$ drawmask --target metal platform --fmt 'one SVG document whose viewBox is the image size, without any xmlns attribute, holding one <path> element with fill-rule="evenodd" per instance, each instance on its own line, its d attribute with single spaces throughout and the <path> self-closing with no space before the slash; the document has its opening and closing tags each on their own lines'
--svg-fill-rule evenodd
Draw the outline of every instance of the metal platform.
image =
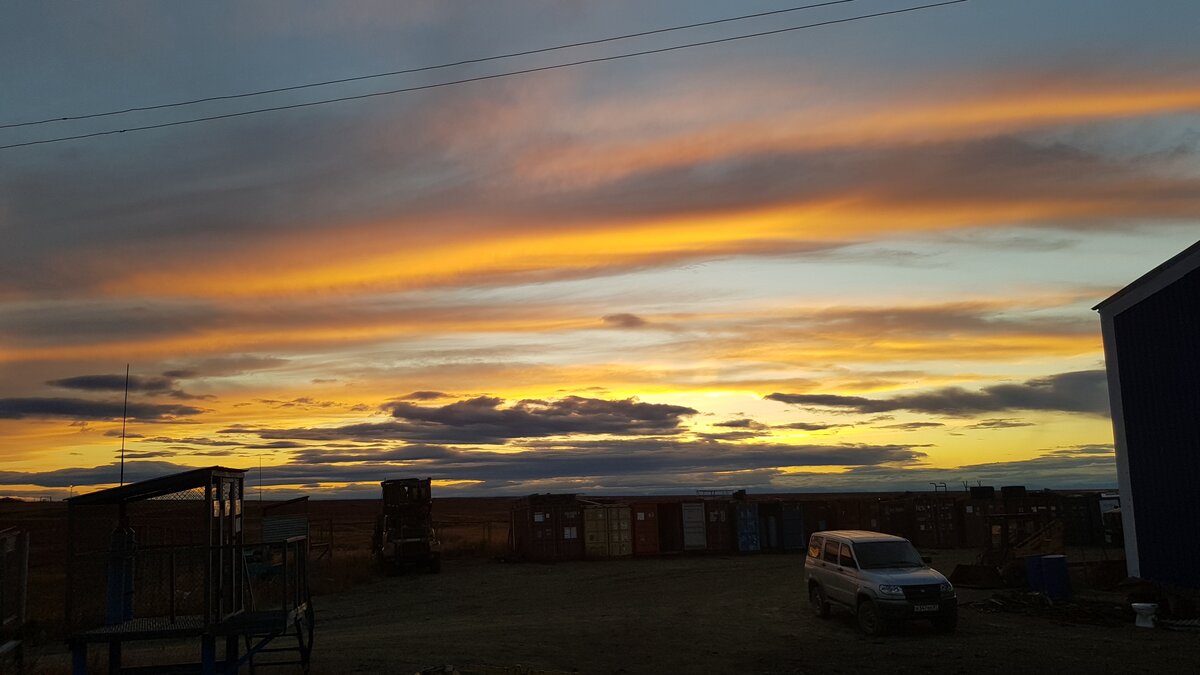
<svg viewBox="0 0 1200 675">
<path fill-rule="evenodd" d="M 72 641 L 91 642 L 106 642 L 114 640 L 129 640 L 190 637 L 203 634 L 207 628 L 203 616 L 199 615 L 172 617 L 139 617 L 115 624 L 103 626 L 80 632 L 72 636 Z"/>
</svg>

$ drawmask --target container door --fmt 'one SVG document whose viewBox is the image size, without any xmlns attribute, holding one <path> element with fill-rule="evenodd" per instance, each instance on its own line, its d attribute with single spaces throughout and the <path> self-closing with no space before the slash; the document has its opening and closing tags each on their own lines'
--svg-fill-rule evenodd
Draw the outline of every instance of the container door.
<svg viewBox="0 0 1200 675">
<path fill-rule="evenodd" d="M 751 503 L 739 503 L 737 507 L 737 528 L 738 550 L 742 552 L 755 552 L 760 551 L 758 513 L 757 504 Z"/>
<path fill-rule="evenodd" d="M 659 553 L 659 542 L 658 509 L 656 505 L 651 504 L 633 505 L 631 527 L 633 534 L 633 554 L 638 555 L 653 555 Z"/>
<path fill-rule="evenodd" d="M 575 505 L 564 507 L 556 507 L 558 514 L 558 525 L 557 534 L 559 538 L 557 544 L 557 559 L 564 560 L 575 560 L 584 557 L 583 526 L 583 518 L 581 508 Z"/>
<path fill-rule="evenodd" d="M 608 514 L 609 534 L 609 555 L 615 557 L 628 556 L 632 554 L 632 537 L 630 519 L 631 511 L 629 507 L 620 505 L 611 505 L 606 508 Z"/>
<path fill-rule="evenodd" d="M 784 551 L 796 551 L 805 549 L 807 539 L 804 524 L 804 516 L 801 504 L 784 504 L 782 511 L 783 526 L 782 531 L 782 542 Z"/>
<path fill-rule="evenodd" d="M 707 543 L 707 528 L 705 518 L 705 509 L 703 503 L 683 503 L 682 508 L 683 534 L 683 549 L 688 550 L 705 550 Z"/>
<path fill-rule="evenodd" d="M 666 553 L 678 552 L 683 551 L 682 520 L 680 504 L 676 503 L 658 504 L 659 547 L 661 552 Z"/>
<path fill-rule="evenodd" d="M 589 558 L 604 558 L 610 556 L 609 543 L 609 533 L 608 512 L 604 507 L 598 506 L 584 507 L 584 525 L 585 555 Z"/>
<path fill-rule="evenodd" d="M 708 523 L 708 551 L 726 551 L 730 549 L 733 538 L 733 525 L 731 515 L 731 505 L 726 502 L 711 501 L 706 503 L 706 508 Z"/>
</svg>

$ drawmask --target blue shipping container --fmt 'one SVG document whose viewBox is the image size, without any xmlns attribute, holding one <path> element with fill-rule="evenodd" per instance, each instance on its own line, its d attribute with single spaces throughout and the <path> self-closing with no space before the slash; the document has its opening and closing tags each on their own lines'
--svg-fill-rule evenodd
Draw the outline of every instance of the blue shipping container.
<svg viewBox="0 0 1200 675">
<path fill-rule="evenodd" d="M 782 549 L 788 551 L 806 550 L 807 545 L 807 539 L 805 530 L 803 509 L 801 504 L 784 504 L 782 508 Z"/>
<path fill-rule="evenodd" d="M 754 503 L 738 503 L 736 507 L 737 515 L 737 531 L 738 551 L 743 552 L 758 552 L 760 548 L 758 505 Z"/>
</svg>

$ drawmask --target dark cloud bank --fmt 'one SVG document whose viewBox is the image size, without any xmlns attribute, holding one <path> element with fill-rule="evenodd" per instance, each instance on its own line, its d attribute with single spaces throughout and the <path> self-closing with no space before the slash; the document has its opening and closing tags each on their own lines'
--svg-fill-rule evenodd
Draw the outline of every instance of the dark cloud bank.
<svg viewBox="0 0 1200 675">
<path fill-rule="evenodd" d="M 124 412 L 131 419 L 146 421 L 165 420 L 201 414 L 203 410 L 194 406 L 132 402 L 128 403 L 127 410 L 121 401 L 97 401 L 75 398 L 6 398 L 0 399 L 0 419 L 11 419 L 59 417 L 81 420 L 120 420 Z"/>
<path fill-rule="evenodd" d="M 614 401 L 573 396 L 551 401 L 522 400 L 509 407 L 501 407 L 504 401 L 499 398 L 482 396 L 437 407 L 420 406 L 401 401 L 389 403 L 387 408 L 398 421 L 359 424 L 330 428 L 305 428 L 258 431 L 261 438 L 323 441 L 344 440 L 373 441 L 402 440 L 411 442 L 489 444 L 503 444 L 513 439 L 569 435 L 593 435 L 600 434 L 624 436 L 671 435 L 683 433 L 682 418 L 697 414 L 697 410 L 681 406 L 643 403 L 631 399 Z M 229 429 L 241 433 L 244 429 Z"/>
<path fill-rule="evenodd" d="M 962 416 L 1015 410 L 1056 411 L 1102 416 L 1109 415 L 1106 377 L 1104 371 L 1095 370 L 1065 373 L 1028 380 L 1024 383 L 991 385 L 975 392 L 959 387 L 947 387 L 920 394 L 904 395 L 883 399 L 825 394 L 803 394 L 771 393 L 767 399 L 808 408 L 823 408 L 866 414 L 904 410 L 935 415 Z"/>
</svg>

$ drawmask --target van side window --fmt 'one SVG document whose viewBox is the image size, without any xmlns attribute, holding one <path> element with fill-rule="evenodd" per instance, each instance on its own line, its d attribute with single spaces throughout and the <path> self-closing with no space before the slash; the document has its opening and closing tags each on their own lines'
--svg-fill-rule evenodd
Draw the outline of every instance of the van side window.
<svg viewBox="0 0 1200 675">
<path fill-rule="evenodd" d="M 807 556 L 813 558 L 820 558 L 823 544 L 823 537 L 814 536 L 810 538 Z"/>
<path fill-rule="evenodd" d="M 824 554 L 823 559 L 827 562 L 837 564 L 838 560 L 838 550 L 839 546 L 837 542 L 830 540 L 826 540 L 824 550 Z"/>
<path fill-rule="evenodd" d="M 841 543 L 840 547 L 841 565 L 848 567 L 857 567 L 853 555 L 851 548 L 847 543 Z"/>
</svg>

